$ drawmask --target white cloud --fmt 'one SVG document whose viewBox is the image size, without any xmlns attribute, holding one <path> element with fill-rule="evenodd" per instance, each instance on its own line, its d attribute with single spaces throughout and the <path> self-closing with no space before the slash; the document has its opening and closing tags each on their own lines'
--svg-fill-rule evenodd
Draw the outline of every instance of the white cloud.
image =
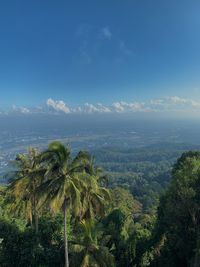
<svg viewBox="0 0 200 267">
<path fill-rule="evenodd" d="M 112 36 L 112 34 L 109 28 L 110 27 L 104 27 L 101 29 L 101 33 L 103 37 L 104 38 L 110 40 L 111 40 Z"/>
<path fill-rule="evenodd" d="M 99 103 L 96 105 L 96 109 L 97 108 L 99 112 L 104 113 L 106 113 L 111 112 L 110 108 L 105 106 L 101 103 Z"/>
<path fill-rule="evenodd" d="M 72 113 L 77 114 L 85 113 L 83 114 L 112 113 L 143 113 L 152 112 L 156 113 L 179 112 L 188 112 L 188 114 L 191 112 L 195 112 L 200 115 L 200 101 L 191 99 L 184 98 L 177 96 L 170 96 L 168 97 L 153 99 L 145 102 L 141 102 L 131 101 L 130 102 L 122 101 L 115 102 L 109 105 L 105 105 L 101 103 L 93 104 L 95 103 L 86 103 L 82 105 L 75 107 L 71 107 L 67 106 L 63 100 L 54 100 L 51 98 L 47 99 L 46 106 L 40 107 L 34 107 L 30 108 L 24 107 L 19 107 L 13 106 L 9 112 L 2 111 L 2 114 L 12 113 L 31 114 L 46 114 L 50 113 L 50 114 L 54 113 L 56 114 L 62 112 L 66 114 Z"/>
<path fill-rule="evenodd" d="M 84 106 L 83 111 L 87 113 L 91 113 L 98 112 L 98 110 L 93 104 L 85 103 Z"/>
<path fill-rule="evenodd" d="M 175 104 L 183 104 L 188 103 L 188 100 L 190 103 L 190 100 L 178 97 L 179 96 L 170 96 L 172 97 L 167 97 L 166 99 Z"/>
<path fill-rule="evenodd" d="M 127 56 L 132 56 L 133 55 L 133 51 L 127 47 L 127 46 L 124 41 L 121 40 L 119 43 L 119 48 L 122 53 Z"/>
<path fill-rule="evenodd" d="M 155 109 L 157 111 L 194 111 L 200 109 L 200 101 L 192 100 L 193 99 L 182 98 L 178 96 L 169 96 L 171 97 L 167 97 L 159 99 L 151 100 L 150 103 L 151 107 Z"/>
<path fill-rule="evenodd" d="M 155 105 L 162 106 L 164 102 L 164 99 L 153 99 L 151 100 L 150 101 L 150 105 Z"/>
<path fill-rule="evenodd" d="M 30 111 L 29 109 L 25 107 L 21 107 L 20 109 L 21 113 L 27 114 L 31 112 Z"/>
<path fill-rule="evenodd" d="M 194 108 L 198 108 L 199 110 L 200 106 L 200 102 L 195 101 L 191 100 L 191 104 Z"/>
<path fill-rule="evenodd" d="M 108 26 L 104 27 L 96 27 L 89 24 L 80 24 L 78 28 L 75 33 L 75 36 L 78 40 L 79 45 L 77 53 L 77 57 L 78 63 L 83 64 L 90 64 L 95 60 L 101 46 L 101 42 L 105 42 L 105 40 L 111 40 L 112 36 L 112 32 Z"/>
<path fill-rule="evenodd" d="M 73 112 L 84 113 L 89 113 L 87 114 L 96 113 L 106 113 L 111 112 L 110 108 L 100 103 L 96 104 L 96 105 L 88 103 L 86 103 L 82 106 L 80 106 L 72 111 L 75 111 Z"/>
<path fill-rule="evenodd" d="M 122 101 L 113 103 L 112 106 L 112 110 L 115 112 L 175 112 L 179 111 L 183 112 L 188 111 L 188 112 L 193 111 L 200 111 L 200 101 L 193 100 L 179 97 L 180 96 L 169 96 L 171 97 L 166 97 L 158 99 L 153 99 L 146 102 L 126 102 Z"/>
<path fill-rule="evenodd" d="M 116 102 L 112 104 L 112 106 L 116 112 L 123 112 L 124 110 L 124 109 L 123 105 L 119 102 Z"/>
<path fill-rule="evenodd" d="M 61 112 L 59 111 L 66 113 L 66 114 L 70 113 L 70 108 L 67 106 L 66 106 L 65 102 L 61 100 L 58 101 L 56 100 L 51 99 L 53 98 L 49 98 L 46 103 L 47 103 L 47 106 L 53 108 L 55 110 Z"/>
<path fill-rule="evenodd" d="M 149 112 L 153 110 L 144 103 L 142 101 L 141 103 L 139 102 L 133 102 L 127 103 L 129 102 L 120 101 L 122 102 L 116 102 L 112 104 L 113 110 L 115 112 Z"/>
<path fill-rule="evenodd" d="M 12 107 L 12 112 L 17 113 L 27 114 L 31 113 L 31 110 L 25 107 L 18 107 L 14 105 Z"/>
</svg>

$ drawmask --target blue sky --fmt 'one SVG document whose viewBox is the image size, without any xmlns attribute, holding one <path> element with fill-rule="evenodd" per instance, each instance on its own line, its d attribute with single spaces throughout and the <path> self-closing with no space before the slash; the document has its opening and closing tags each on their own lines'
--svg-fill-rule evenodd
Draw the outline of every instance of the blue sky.
<svg viewBox="0 0 200 267">
<path fill-rule="evenodd" d="M 68 105 L 84 105 L 84 103 L 102 103 L 108 106 L 117 101 L 134 102 L 148 101 L 172 96 L 177 96 L 183 99 L 193 99 L 200 101 L 200 2 L 193 0 L 169 0 L 165 1 L 157 0 L 95 0 L 81 0 L 77 1 L 59 0 L 36 0 L 32 1 L 22 0 L 9 0 L 0 2 L 0 107 L 6 107 L 14 105 L 21 106 L 35 106 L 46 103 L 47 99 L 62 100 Z"/>
</svg>

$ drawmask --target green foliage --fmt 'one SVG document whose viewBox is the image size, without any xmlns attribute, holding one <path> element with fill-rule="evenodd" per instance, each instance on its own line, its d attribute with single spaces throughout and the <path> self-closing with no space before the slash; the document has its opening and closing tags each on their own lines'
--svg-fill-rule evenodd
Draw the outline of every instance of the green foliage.
<svg viewBox="0 0 200 267">
<path fill-rule="evenodd" d="M 15 175 L 12 179 L 7 189 L 7 203 L 11 213 L 17 216 L 21 216 L 26 219 L 27 223 L 34 225 L 36 232 L 38 231 L 38 218 L 39 214 L 38 203 L 38 198 L 36 194 L 36 190 L 41 184 L 43 180 L 44 176 L 44 171 L 41 167 L 38 160 L 39 152 L 35 149 L 29 147 L 28 154 L 18 154 L 15 161 L 15 164 L 17 168 Z"/>
<path fill-rule="evenodd" d="M 138 162 L 130 163 L 129 161 L 133 156 L 131 149 L 123 160 L 126 168 L 125 175 L 121 172 L 112 174 L 110 181 L 104 174 L 101 169 L 96 166 L 93 159 L 88 152 L 81 151 L 72 158 L 70 149 L 59 142 L 54 142 L 49 145 L 48 149 L 41 153 L 30 149 L 28 154 L 17 156 L 17 164 L 18 168 L 14 178 L 9 186 L 0 187 L 0 267 L 42 267 L 67 266 L 64 260 L 69 251 L 69 260 L 70 266 L 77 267 L 168 267 L 199 267 L 200 258 L 200 152 L 188 152 L 183 154 L 174 165 L 172 172 L 172 178 L 168 188 L 164 191 L 169 179 L 169 165 L 161 159 L 167 151 L 162 152 L 160 158 L 158 151 L 146 155 L 150 162 L 151 156 L 155 162 L 143 163 L 140 167 Z M 111 151 L 113 159 L 113 164 L 103 162 L 106 167 L 112 171 L 112 166 L 119 163 L 123 156 Z M 30 221 L 38 215 L 38 231 L 36 232 Z M 136 155 L 141 159 L 145 158 L 146 150 Z M 161 185 L 159 185 L 159 176 L 163 174 Z M 107 155 L 103 155 L 101 160 L 106 159 Z M 162 193 L 159 200 L 157 192 Z M 110 188 L 108 191 L 107 184 Z"/>
<path fill-rule="evenodd" d="M 127 190 L 123 188 L 117 187 L 113 189 L 111 191 L 111 201 L 109 204 L 109 206 L 111 210 L 117 208 L 119 209 L 127 216 L 133 217 L 135 213 L 136 214 L 140 214 L 142 209 L 142 204 L 134 199 L 132 194 Z"/>
<path fill-rule="evenodd" d="M 84 267 L 114 267 L 115 265 L 114 258 L 107 247 L 98 240 L 98 226 L 96 225 L 95 224 L 93 220 L 89 219 L 90 220 L 85 220 L 81 221 L 82 231 L 82 237 L 80 240 L 76 240 L 72 245 L 73 250 L 72 257 L 72 266 L 77 267 L 81 266 Z"/>
<path fill-rule="evenodd" d="M 70 150 L 59 142 L 56 141 L 49 144 L 48 148 L 45 152 L 40 153 L 33 149 L 30 149 L 27 155 L 19 154 L 16 159 L 17 167 L 16 176 L 8 187 L 4 193 L 3 189 L 1 194 L 5 194 L 4 200 L 2 206 L 5 204 L 15 216 L 27 218 L 28 225 L 32 225 L 32 219 L 35 218 L 35 225 L 36 233 L 34 236 L 32 228 L 25 228 L 22 232 L 17 226 L 16 231 L 16 241 L 21 245 L 21 238 L 25 238 L 19 253 L 15 255 L 20 258 L 16 262 L 20 262 L 20 266 L 51 266 L 47 262 L 44 256 L 49 254 L 49 247 L 55 247 L 55 252 L 62 250 L 59 243 L 64 240 L 64 244 L 65 266 L 69 267 L 68 250 L 68 240 L 70 232 L 70 220 L 68 214 L 73 215 L 74 222 L 78 219 L 85 219 L 85 231 L 81 234 L 86 237 L 86 229 L 92 233 L 94 231 L 93 222 L 104 215 L 104 209 L 106 201 L 110 200 L 109 190 L 101 186 L 105 180 L 100 169 L 94 166 L 92 157 L 86 152 L 81 151 L 72 159 Z M 112 254 L 109 258 L 109 249 L 101 245 L 101 249 L 97 249 L 91 257 L 96 256 L 95 265 L 105 267 L 101 255 L 103 250 L 108 256 L 108 262 L 112 262 Z M 61 222 L 59 218 L 52 220 L 50 213 L 58 214 L 63 210 L 64 231 L 61 232 Z M 4 237 L 2 243 L 2 259 L 6 259 L 6 252 L 7 244 L 13 243 L 9 239 Z M 27 258 L 24 260 L 20 253 L 24 253 L 24 249 L 27 253 L 32 253 L 32 257 Z M 38 225 L 38 220 L 39 211 L 45 215 L 40 220 Z M 43 226 L 47 219 L 50 225 L 44 228 Z M 15 264 L 7 261 L 4 265 L 11 266 Z M 87 262 L 88 255 L 86 255 L 85 260 Z M 95 242 L 92 238 L 90 241 Z M 38 226 L 42 228 L 38 230 Z M 15 249 L 15 245 L 11 248 Z M 5 216 L 2 211 L 2 216 Z"/>
<path fill-rule="evenodd" d="M 24 229 L 22 232 L 17 225 L 8 221 L 1 219 L 0 222 L 0 238 L 1 242 L 0 247 L 0 266 L 5 267 L 16 267 L 20 266 L 25 267 L 44 267 L 63 266 L 63 250 L 61 240 L 57 236 L 60 231 L 60 225 L 54 221 L 51 231 L 49 231 L 49 222 L 43 218 L 41 226 L 41 232 L 36 236 L 34 231 L 29 227 Z M 50 242 L 44 242 L 48 240 L 47 239 L 43 231 L 47 231 L 49 236 L 48 241 Z"/>
<path fill-rule="evenodd" d="M 189 266 L 195 257 L 199 246 L 200 214 L 199 205 L 200 207 L 200 152 L 187 152 L 189 153 L 184 153 L 174 166 L 172 173 L 173 174 L 172 181 L 168 190 L 162 197 L 158 211 L 158 219 L 155 238 L 163 240 L 161 247 L 159 242 L 157 241 L 157 252 L 158 256 L 156 260 L 160 266 L 184 266 Z"/>
<path fill-rule="evenodd" d="M 170 179 L 171 167 L 176 160 L 184 151 L 188 149 L 188 146 L 184 145 L 176 145 L 176 147 L 170 144 L 155 144 L 152 146 L 136 148 L 134 146 L 125 148 L 121 146 L 113 147 L 106 147 L 93 152 L 99 165 L 102 166 L 109 176 L 109 186 L 114 188 L 117 186 L 123 187 L 129 190 L 133 194 L 134 198 L 140 201 L 143 205 L 143 209 L 147 211 L 154 206 L 158 204 L 159 198 L 159 194 L 163 193 L 169 183 Z"/>
</svg>

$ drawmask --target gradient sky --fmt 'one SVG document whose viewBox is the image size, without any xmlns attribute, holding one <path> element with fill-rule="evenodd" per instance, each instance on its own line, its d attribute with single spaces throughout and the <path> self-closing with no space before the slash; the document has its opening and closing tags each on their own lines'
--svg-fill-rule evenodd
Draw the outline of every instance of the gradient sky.
<svg viewBox="0 0 200 267">
<path fill-rule="evenodd" d="M 81 0 L 77 1 L 55 0 L 8 0 L 0 2 L 0 108 L 12 105 L 38 105 L 45 102 L 49 98 L 65 101 L 69 105 L 82 104 L 86 102 L 94 103 L 101 102 L 105 104 L 109 104 L 115 101 L 145 101 L 151 99 L 175 95 L 186 98 L 200 100 L 200 0 L 195 0 L 103 0 Z"/>
</svg>

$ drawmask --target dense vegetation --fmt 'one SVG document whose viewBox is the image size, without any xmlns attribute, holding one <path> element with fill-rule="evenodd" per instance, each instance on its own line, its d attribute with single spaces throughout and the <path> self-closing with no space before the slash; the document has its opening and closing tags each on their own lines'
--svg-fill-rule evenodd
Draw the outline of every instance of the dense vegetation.
<svg viewBox="0 0 200 267">
<path fill-rule="evenodd" d="M 131 182 L 131 172 L 128 180 L 124 179 L 120 170 L 121 180 L 115 180 L 113 175 L 110 179 L 109 172 L 105 173 L 95 165 L 92 157 L 86 151 L 81 151 L 72 157 L 68 148 L 58 142 L 54 142 L 49 145 L 48 149 L 42 152 L 32 149 L 26 154 L 17 155 L 15 162 L 16 170 L 13 174 L 9 185 L 0 187 L 0 266 L 5 267 L 46 267 L 50 266 L 97 267 L 143 267 L 147 266 L 156 267 L 168 266 L 177 267 L 197 267 L 200 263 L 200 159 L 200 152 L 186 152 L 178 159 L 171 172 L 171 181 L 169 185 L 169 177 L 163 179 L 166 183 L 160 191 L 154 188 L 149 175 L 148 180 L 151 186 L 145 188 L 145 192 L 141 190 L 140 185 L 144 189 L 143 180 L 136 170 L 137 160 L 132 163 L 127 157 L 127 165 L 136 173 Z M 148 200 L 154 198 L 150 205 L 145 200 L 144 192 L 148 193 Z M 113 162 L 117 163 L 120 159 L 114 155 Z M 162 162 L 162 157 L 158 156 L 157 160 Z M 155 192 L 161 194 L 159 200 Z"/>
<path fill-rule="evenodd" d="M 135 147 L 130 145 L 128 149 L 122 146 L 106 147 L 92 151 L 99 166 L 103 167 L 109 177 L 109 185 L 111 188 L 118 186 L 128 189 L 132 193 L 134 197 L 142 203 L 143 209 L 147 210 L 158 204 L 160 195 L 165 191 L 169 184 L 171 177 L 172 166 L 176 161 L 185 151 L 192 150 L 198 150 L 200 146 L 194 145 L 190 145 L 178 143 L 169 143 L 157 143 L 146 146 Z"/>
</svg>

